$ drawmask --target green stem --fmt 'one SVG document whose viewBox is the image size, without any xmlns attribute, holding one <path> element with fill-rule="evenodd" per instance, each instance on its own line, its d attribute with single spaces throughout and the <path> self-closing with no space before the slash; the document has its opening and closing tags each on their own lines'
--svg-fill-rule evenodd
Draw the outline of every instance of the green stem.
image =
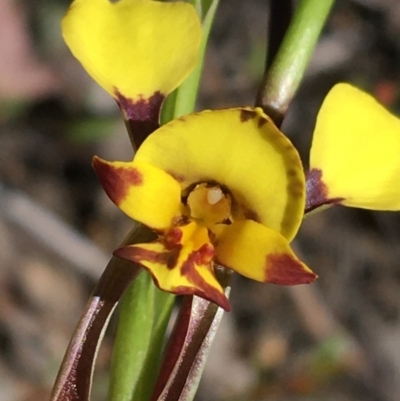
<svg viewBox="0 0 400 401">
<path fill-rule="evenodd" d="M 206 0 L 208 1 L 191 0 L 190 2 L 196 7 L 197 11 L 201 13 L 202 19 L 202 39 L 199 52 L 199 59 L 195 69 L 192 72 L 179 88 L 171 95 L 168 97 L 174 97 L 172 101 L 167 100 L 162 113 L 162 121 L 166 122 L 172 119 L 170 112 L 171 106 L 171 102 L 174 102 L 173 115 L 174 118 L 193 112 L 195 108 L 197 98 L 201 75 L 204 63 L 205 54 L 209 36 L 216 10 L 220 0 Z"/>
<path fill-rule="evenodd" d="M 178 89 L 177 89 L 171 93 L 164 102 L 162 108 L 160 120 L 162 126 L 163 125 L 170 121 L 174 118 L 175 114 L 175 106 Z"/>
<path fill-rule="evenodd" d="M 335 0 L 300 0 L 292 21 L 287 31 L 281 46 L 272 64 L 271 68 L 267 72 L 261 90 L 257 99 L 256 105 L 262 107 L 267 114 L 279 125 L 282 121 L 289 105 L 298 88 L 325 22 Z"/>
</svg>

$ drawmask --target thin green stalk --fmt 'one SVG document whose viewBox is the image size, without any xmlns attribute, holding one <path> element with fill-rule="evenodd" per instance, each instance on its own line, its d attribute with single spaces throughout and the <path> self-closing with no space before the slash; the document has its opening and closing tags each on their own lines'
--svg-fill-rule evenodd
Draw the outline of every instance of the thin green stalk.
<svg viewBox="0 0 400 401">
<path fill-rule="evenodd" d="M 195 108 L 202 70 L 203 69 L 205 53 L 208 41 L 209 35 L 217 8 L 220 0 L 192 0 L 191 2 L 196 8 L 202 17 L 202 39 L 199 54 L 199 59 L 196 67 L 194 70 L 178 89 L 175 94 L 174 117 L 179 117 L 183 115 L 191 113 Z M 163 120 L 167 119 L 163 111 Z"/>
<path fill-rule="evenodd" d="M 164 102 L 161 113 L 161 115 L 160 119 L 161 125 L 163 125 L 172 120 L 175 116 L 175 106 L 178 89 L 177 89 L 170 94 Z"/>
<path fill-rule="evenodd" d="M 136 281 L 128 288 L 121 301 L 119 324 L 114 346 L 109 395 L 110 400 L 123 401 L 137 399 L 143 400 L 147 398 L 140 396 L 139 398 L 133 397 L 137 387 L 143 390 L 149 386 L 151 390 L 157 375 L 152 372 L 144 378 L 142 374 L 143 365 L 148 362 L 156 373 L 165 331 L 165 327 L 172 309 L 174 298 L 171 294 L 163 293 L 156 296 L 156 292 L 160 292 L 154 285 L 148 272 L 142 272 Z M 158 349 L 158 354 L 153 355 L 154 349 Z"/>
<path fill-rule="evenodd" d="M 262 87 L 257 100 L 256 105 L 262 107 L 267 114 L 271 116 L 278 125 L 281 123 L 289 105 L 304 75 L 307 65 L 316 45 L 317 41 L 335 0 L 300 0 L 294 16 L 275 59 L 272 64 L 271 68 L 266 73 Z"/>
</svg>

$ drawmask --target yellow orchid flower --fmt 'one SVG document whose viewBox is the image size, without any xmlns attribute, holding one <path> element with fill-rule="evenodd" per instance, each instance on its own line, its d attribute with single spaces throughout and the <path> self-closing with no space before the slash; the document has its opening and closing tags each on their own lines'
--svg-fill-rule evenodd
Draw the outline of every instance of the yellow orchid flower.
<svg viewBox="0 0 400 401">
<path fill-rule="evenodd" d="M 159 238 L 151 243 L 130 245 L 117 250 L 114 255 L 139 263 L 152 274 L 155 282 L 161 289 L 177 294 L 195 294 L 212 301 L 229 311 L 229 303 L 215 276 L 214 262 L 257 281 L 289 285 L 313 282 L 317 276 L 295 256 L 289 245 L 298 229 L 303 217 L 305 200 L 305 179 L 298 152 L 261 109 L 239 108 L 195 113 L 168 123 L 149 136 L 138 150 L 132 162 L 108 162 L 95 157 L 94 162 L 95 170 L 109 198 L 129 216 L 155 230 Z"/>
<path fill-rule="evenodd" d="M 400 122 L 367 94 L 347 84 L 338 84 L 329 92 L 318 115 L 310 157 L 310 169 L 305 180 L 302 165 L 296 149 L 259 108 L 242 108 L 198 113 L 177 119 L 159 129 L 159 113 L 165 97 L 181 84 L 196 65 L 201 36 L 200 21 L 192 5 L 181 2 L 162 2 L 150 0 L 74 0 L 63 22 L 63 36 L 72 52 L 90 74 L 118 103 L 139 148 L 132 162 L 108 162 L 95 157 L 94 167 L 103 186 L 112 201 L 129 216 L 153 229 L 159 238 L 151 243 L 130 245 L 117 250 L 114 255 L 136 262 L 149 271 L 160 288 L 178 294 L 195 294 L 210 300 L 228 310 L 229 303 L 215 275 L 214 266 L 219 264 L 257 281 L 291 285 L 312 282 L 317 276 L 295 256 L 289 244 L 297 232 L 304 214 L 321 206 L 335 204 L 381 210 L 400 210 L 400 186 L 396 184 L 400 173 Z"/>
<path fill-rule="evenodd" d="M 197 113 L 173 121 L 154 132 L 142 145 L 132 162 L 106 162 L 96 157 L 94 167 L 109 197 L 129 216 L 154 229 L 160 236 L 154 243 L 126 246 L 114 252 L 117 256 L 137 262 L 149 270 L 159 288 L 178 294 L 195 294 L 210 300 L 227 309 L 229 304 L 215 276 L 213 268 L 215 262 L 254 280 L 282 284 L 296 284 L 312 282 L 316 276 L 311 270 L 296 258 L 289 246 L 299 227 L 304 213 L 324 205 L 337 204 L 381 210 L 400 210 L 400 187 L 396 184 L 400 173 L 400 121 L 381 106 L 369 95 L 348 84 L 338 84 L 329 92 L 318 115 L 310 158 L 310 170 L 305 184 L 302 166 L 296 149 L 260 109 L 243 108 Z"/>
</svg>

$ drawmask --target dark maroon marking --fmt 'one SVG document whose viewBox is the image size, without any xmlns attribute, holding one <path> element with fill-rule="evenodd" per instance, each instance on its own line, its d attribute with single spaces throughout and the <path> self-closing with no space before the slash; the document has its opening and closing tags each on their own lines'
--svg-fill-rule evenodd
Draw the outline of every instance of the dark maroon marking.
<svg viewBox="0 0 400 401">
<path fill-rule="evenodd" d="M 289 189 L 291 193 L 294 197 L 302 197 L 304 193 L 304 186 L 302 182 L 296 181 L 298 182 L 293 182 L 289 183 Z"/>
<path fill-rule="evenodd" d="M 290 167 L 287 171 L 288 176 L 293 177 L 297 176 L 297 170 L 291 168 Z"/>
<path fill-rule="evenodd" d="M 319 169 L 311 169 L 306 176 L 306 198 L 305 213 L 308 213 L 323 205 L 335 205 L 339 204 L 344 198 L 328 198 L 328 188 L 322 179 L 322 171 Z"/>
<path fill-rule="evenodd" d="M 225 310 L 230 312 L 230 304 L 226 296 L 208 284 L 198 272 L 196 267 L 199 265 L 204 265 L 210 263 L 214 255 L 214 247 L 210 244 L 204 244 L 201 248 L 191 253 L 181 267 L 181 272 L 195 287 L 195 288 L 183 286 L 177 287 L 174 291 L 174 293 L 184 295 L 196 295 L 216 304 Z"/>
<path fill-rule="evenodd" d="M 268 120 L 266 118 L 262 117 L 260 117 L 258 121 L 258 128 L 262 128 L 264 125 L 268 123 Z"/>
<path fill-rule="evenodd" d="M 163 243 L 167 249 L 172 249 L 177 245 L 181 243 L 182 238 L 183 234 L 182 230 L 179 227 L 175 227 L 171 229 L 166 233 Z"/>
<path fill-rule="evenodd" d="M 162 252 L 155 251 L 141 248 L 136 246 L 128 246 L 117 249 L 113 254 L 114 256 L 131 261 L 137 263 L 141 265 L 148 270 L 148 268 L 142 263 L 145 261 L 153 263 L 165 264 L 168 269 L 173 269 L 176 265 L 178 261 L 180 252 L 183 246 L 179 245 L 176 245 L 173 249 Z"/>
<path fill-rule="evenodd" d="M 190 219 L 189 217 L 185 215 L 181 215 L 181 216 L 176 217 L 173 222 L 173 225 L 178 227 L 187 225 L 190 221 Z"/>
<path fill-rule="evenodd" d="M 301 263 L 289 254 L 270 254 L 266 256 L 265 275 L 265 282 L 282 285 L 288 285 L 307 284 L 313 282 L 318 277 L 315 273 L 305 270 Z"/>
<path fill-rule="evenodd" d="M 162 93 L 158 91 L 148 98 L 141 97 L 137 100 L 134 101 L 125 97 L 115 89 L 115 93 L 118 105 L 126 117 L 127 121 L 126 120 L 127 127 L 134 140 L 136 147 L 139 147 L 148 136 L 157 129 L 159 128 L 159 118 L 162 105 L 166 97 Z"/>
<path fill-rule="evenodd" d="M 241 110 L 240 115 L 240 121 L 242 122 L 246 122 L 252 119 L 256 118 L 257 114 L 257 112 L 250 110 Z"/>
<path fill-rule="evenodd" d="M 137 186 L 143 184 L 143 175 L 135 168 L 130 167 L 126 168 L 122 167 L 115 167 L 95 156 L 92 163 L 93 167 L 98 178 L 105 191 L 111 200 L 118 206 L 126 196 L 130 186 Z"/>
<path fill-rule="evenodd" d="M 189 254 L 186 260 L 181 267 L 181 271 L 183 275 L 190 279 L 192 278 L 192 274 L 196 275 L 198 274 L 196 270 L 196 265 L 200 265 L 210 263 L 214 255 L 214 247 L 210 244 L 204 244 L 201 248 Z"/>
</svg>

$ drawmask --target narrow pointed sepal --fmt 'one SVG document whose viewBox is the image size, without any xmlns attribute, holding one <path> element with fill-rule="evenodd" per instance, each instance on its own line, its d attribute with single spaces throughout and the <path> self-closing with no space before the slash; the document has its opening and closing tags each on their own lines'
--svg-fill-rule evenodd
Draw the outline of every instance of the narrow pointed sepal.
<svg viewBox="0 0 400 401">
<path fill-rule="evenodd" d="M 95 156 L 93 159 L 93 167 L 105 191 L 111 200 L 125 213 L 130 217 L 140 222 L 153 229 L 160 230 L 167 228 L 172 224 L 173 219 L 180 215 L 180 186 L 178 182 L 168 174 L 161 170 L 145 163 L 131 162 L 109 162 Z"/>
<path fill-rule="evenodd" d="M 379 210 L 400 210 L 400 188 L 398 184 L 400 177 L 400 120 L 391 114 L 370 95 L 350 85 L 341 83 L 335 86 L 328 94 L 323 103 L 318 115 L 310 156 L 310 170 L 307 181 L 307 208 L 310 210 L 323 204 L 338 203 L 348 206 Z"/>
<path fill-rule="evenodd" d="M 215 303 L 228 311 L 230 306 L 222 288 L 215 276 L 213 266 L 214 247 L 209 241 L 207 229 L 192 222 L 184 226 L 172 228 L 165 236 L 154 242 L 146 244 L 139 244 L 123 247 L 114 252 L 115 256 L 129 260 L 139 264 L 149 271 L 153 277 L 155 284 L 162 290 L 179 295 L 196 295 Z"/>
<path fill-rule="evenodd" d="M 291 249 L 287 240 L 279 233 L 251 220 L 237 221 L 228 226 L 221 225 L 217 227 L 215 233 L 217 237 L 216 246 L 216 262 L 237 272 L 249 278 L 257 281 L 282 285 L 290 285 L 305 284 L 313 282 L 317 276 L 302 262 L 297 258 Z"/>
</svg>

